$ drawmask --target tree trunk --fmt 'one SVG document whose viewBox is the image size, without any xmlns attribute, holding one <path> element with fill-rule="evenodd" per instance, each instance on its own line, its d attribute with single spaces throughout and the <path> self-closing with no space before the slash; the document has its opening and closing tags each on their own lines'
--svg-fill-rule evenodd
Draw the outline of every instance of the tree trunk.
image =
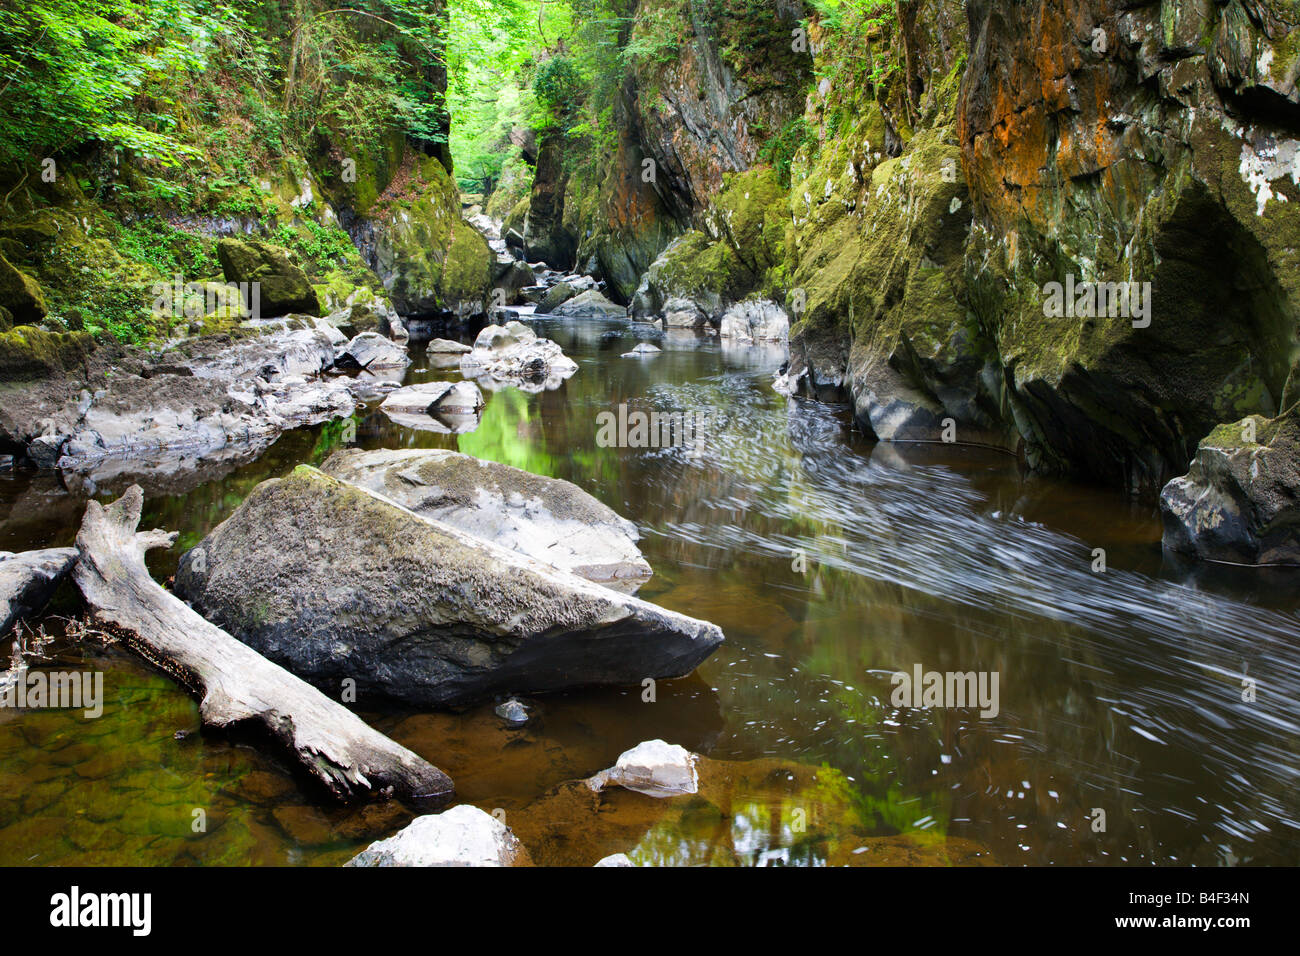
<svg viewBox="0 0 1300 956">
<path fill-rule="evenodd" d="M 98 620 L 123 639 L 132 650 L 182 683 L 199 698 L 201 718 L 206 725 L 224 729 L 243 724 L 260 725 L 336 798 L 346 801 L 390 793 L 433 807 L 451 801 L 453 782 L 433 765 L 369 727 L 349 710 L 215 626 L 153 581 L 143 560 L 147 549 L 172 546 L 177 534 L 156 531 L 137 533 L 143 502 L 142 489 L 134 485 L 111 506 L 90 501 L 76 542 L 79 554 L 73 576 Z"/>
</svg>

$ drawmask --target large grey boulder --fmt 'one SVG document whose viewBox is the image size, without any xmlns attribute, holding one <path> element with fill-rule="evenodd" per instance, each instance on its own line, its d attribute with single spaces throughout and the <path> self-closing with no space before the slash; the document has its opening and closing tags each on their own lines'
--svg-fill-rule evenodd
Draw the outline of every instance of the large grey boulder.
<svg viewBox="0 0 1300 956">
<path fill-rule="evenodd" d="M 1160 502 L 1164 527 L 1164 546 L 1201 559 L 1251 565 L 1300 565 L 1300 410 L 1295 407 L 1273 421 L 1256 415 L 1236 423 L 1221 425 L 1201 441 L 1187 475 L 1173 480 L 1163 489 Z"/>
<path fill-rule="evenodd" d="M 504 823 L 480 809 L 469 805 L 458 805 L 439 814 L 418 817 L 394 836 L 372 844 L 343 865 L 353 867 L 507 867 L 527 864 L 527 855 L 519 841 Z"/>
<path fill-rule="evenodd" d="M 363 332 L 354 337 L 336 356 L 335 364 L 339 369 L 351 371 L 384 368 L 399 368 L 411 364 L 404 346 L 376 332 Z"/>
<path fill-rule="evenodd" d="M 558 317 L 579 318 L 626 318 L 627 311 L 625 307 L 615 304 L 597 290 L 589 290 L 581 293 L 565 301 L 553 310 L 552 314 Z"/>
<path fill-rule="evenodd" d="M 77 551 L 73 548 L 54 548 L 14 554 L 0 552 L 0 638 L 6 637 L 17 622 L 40 612 L 49 601 L 61 580 L 71 569 L 77 558 Z"/>
<path fill-rule="evenodd" d="M 633 588 L 651 577 L 652 570 L 635 544 L 640 537 L 636 526 L 572 483 L 447 450 L 346 450 L 336 453 L 322 466 L 325 472 L 373 491 L 425 517 L 445 522 L 471 534 L 592 581 Z"/>
<path fill-rule="evenodd" d="M 514 387 L 533 392 L 556 389 L 578 369 L 577 363 L 563 354 L 561 347 L 551 340 L 538 338 L 532 329 L 520 322 L 512 321 L 503 326 L 490 324 L 479 333 L 471 351 L 460 358 L 461 375 L 478 380 L 483 387 L 494 390 L 506 387 Z"/>
<path fill-rule="evenodd" d="M 708 316 L 695 302 L 689 299 L 678 297 L 667 299 L 663 307 L 663 321 L 666 329 L 704 329 L 708 323 Z"/>
<path fill-rule="evenodd" d="M 350 677 L 362 695 L 384 696 L 426 706 L 459 706 L 499 695 L 548 692 L 595 685 L 637 686 L 645 679 L 687 675 L 723 642 L 717 626 L 672 612 L 564 572 L 446 524 L 422 517 L 378 494 L 301 465 L 287 477 L 261 483 L 224 523 L 180 560 L 175 591 L 209 619 L 282 666 L 324 688 L 336 690 Z"/>
</svg>

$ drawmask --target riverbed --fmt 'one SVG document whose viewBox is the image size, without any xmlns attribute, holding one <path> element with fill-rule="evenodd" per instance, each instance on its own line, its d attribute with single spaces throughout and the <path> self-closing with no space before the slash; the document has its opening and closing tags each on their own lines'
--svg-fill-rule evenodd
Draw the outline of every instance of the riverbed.
<svg viewBox="0 0 1300 956">
<path fill-rule="evenodd" d="M 529 318 L 539 334 L 556 340 L 581 368 L 557 391 L 492 391 L 475 431 L 456 436 L 396 426 L 372 404 L 353 420 L 287 433 L 258 460 L 178 494 L 152 494 L 141 525 L 180 531 L 178 548 L 150 559 L 160 580 L 261 481 L 322 460 L 352 438 L 361 448 L 449 448 L 573 482 L 636 523 L 654 575 L 641 597 L 721 626 L 728 640 L 692 677 L 641 687 L 536 697 L 532 723 L 508 729 L 487 704 L 460 714 L 360 706 L 365 718 L 454 777 L 459 798 L 510 820 L 554 812 L 554 788 L 607 767 L 635 743 L 659 737 L 715 760 L 764 769 L 729 781 L 726 801 L 626 810 L 624 827 L 561 835 L 533 854 L 542 862 L 588 865 L 615 851 L 643 864 L 815 865 L 858 858 L 908 862 L 871 848 L 952 845 L 963 852 L 924 861 L 1056 865 L 1297 864 L 1300 854 L 1300 578 L 1294 573 L 1186 565 L 1162 554 L 1156 509 L 1110 492 L 1026 476 L 1015 458 L 993 450 L 947 445 L 873 445 L 854 432 L 849 406 L 785 400 L 770 387 L 782 350 L 732 345 L 686 330 L 659 337 L 626 322 Z M 338 864 L 414 816 L 399 804 L 331 809 L 252 743 L 200 733 L 196 704 L 174 684 L 117 648 L 80 647 L 55 639 L 47 666 L 103 669 L 107 702 L 98 719 L 73 711 L 0 710 L 0 865 Z M 72 544 L 84 504 L 47 472 L 0 475 L 0 550 Z M 998 709 L 896 707 L 892 674 L 925 671 L 997 674 Z M 598 417 L 619 408 L 695 414 L 703 438 L 684 448 L 600 447 Z M 405 384 L 460 375 L 431 367 L 417 345 Z M 65 592 L 46 625 L 53 635 L 75 601 Z M 816 772 L 817 785 L 795 790 L 774 783 L 800 774 Z M 641 359 L 621 357 L 641 340 L 664 349 Z"/>
</svg>

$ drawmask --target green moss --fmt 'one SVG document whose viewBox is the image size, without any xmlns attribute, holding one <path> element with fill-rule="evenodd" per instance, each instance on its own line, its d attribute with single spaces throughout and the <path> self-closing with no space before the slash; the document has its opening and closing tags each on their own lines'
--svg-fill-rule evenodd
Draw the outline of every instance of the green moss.
<svg viewBox="0 0 1300 956">
<path fill-rule="evenodd" d="M 79 332 L 65 333 L 53 333 L 30 326 L 19 326 L 0 334 L 0 380 L 14 382 L 46 377 L 82 368 L 93 347 L 93 341 L 88 334 Z"/>
</svg>

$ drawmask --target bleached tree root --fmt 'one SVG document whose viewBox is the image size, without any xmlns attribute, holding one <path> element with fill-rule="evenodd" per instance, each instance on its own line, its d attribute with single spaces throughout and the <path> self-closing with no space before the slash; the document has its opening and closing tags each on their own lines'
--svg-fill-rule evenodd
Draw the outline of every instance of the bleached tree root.
<svg viewBox="0 0 1300 956">
<path fill-rule="evenodd" d="M 259 725 L 336 798 L 345 802 L 388 793 L 427 806 L 445 805 L 454 795 L 452 779 L 428 762 L 371 728 L 351 711 L 210 623 L 154 581 L 144 563 L 148 549 L 172 546 L 177 534 L 161 531 L 137 532 L 143 504 L 142 488 L 133 485 L 119 500 L 107 506 L 90 501 L 76 543 L 79 554 L 73 575 L 97 620 L 118 635 L 129 648 L 186 686 L 199 700 L 203 724 L 228 730 L 245 725 Z"/>
</svg>

